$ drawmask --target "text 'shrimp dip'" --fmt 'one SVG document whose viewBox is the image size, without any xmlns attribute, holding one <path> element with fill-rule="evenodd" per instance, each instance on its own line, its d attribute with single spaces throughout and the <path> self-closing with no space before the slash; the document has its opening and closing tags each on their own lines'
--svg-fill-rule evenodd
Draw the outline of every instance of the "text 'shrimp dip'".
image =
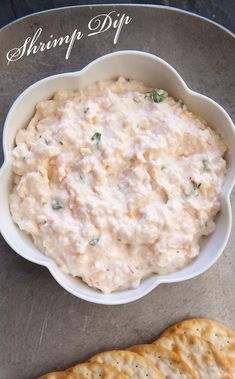
<svg viewBox="0 0 235 379">
<path fill-rule="evenodd" d="M 131 22 L 132 19 L 124 13 L 122 14 L 115 11 L 112 11 L 107 14 L 99 14 L 93 17 L 87 24 L 88 32 L 82 32 L 81 30 L 75 29 L 72 34 L 68 34 L 65 36 L 59 36 L 55 37 L 51 34 L 49 37 L 50 39 L 45 42 L 39 41 L 43 34 L 43 30 L 40 26 L 37 30 L 33 36 L 28 36 L 20 47 L 15 47 L 9 50 L 6 55 L 7 63 L 13 62 L 18 60 L 25 56 L 29 56 L 30 54 L 34 54 L 60 46 L 64 45 L 68 45 L 66 52 L 65 59 L 69 59 L 71 52 L 76 40 L 81 40 L 84 36 L 91 37 L 105 32 L 109 30 L 114 30 L 114 36 L 113 43 L 116 44 L 118 40 L 123 27 Z"/>
</svg>

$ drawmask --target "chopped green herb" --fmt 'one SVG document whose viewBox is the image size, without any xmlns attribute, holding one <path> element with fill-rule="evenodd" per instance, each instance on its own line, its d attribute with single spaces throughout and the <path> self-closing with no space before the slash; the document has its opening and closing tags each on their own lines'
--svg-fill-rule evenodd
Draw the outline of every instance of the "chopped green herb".
<svg viewBox="0 0 235 379">
<path fill-rule="evenodd" d="M 203 221 L 200 225 L 200 228 L 207 228 L 208 224 L 208 221 L 207 220 Z"/>
<path fill-rule="evenodd" d="M 80 179 L 83 180 L 83 176 L 81 175 L 79 175 Z"/>
<path fill-rule="evenodd" d="M 63 204 L 58 200 L 53 200 L 52 203 L 52 207 L 54 210 L 58 210 L 62 208 L 63 208 Z"/>
<path fill-rule="evenodd" d="M 163 164 L 161 167 L 161 170 L 165 170 L 166 168 L 165 164 L 164 166 Z"/>
<path fill-rule="evenodd" d="M 45 220 L 44 219 L 43 224 L 46 224 L 47 222 L 47 220 Z"/>
<path fill-rule="evenodd" d="M 60 144 L 63 145 L 64 145 L 63 141 L 59 141 Z"/>
<path fill-rule="evenodd" d="M 44 139 L 44 140 L 47 146 L 48 145 L 50 144 L 50 141 L 46 139 Z"/>
<path fill-rule="evenodd" d="M 208 160 L 204 159 L 202 161 L 203 166 L 203 170 L 206 172 L 210 172 L 211 170 L 210 165 Z"/>
<path fill-rule="evenodd" d="M 47 203 L 45 200 L 43 203 L 42 201 L 42 206 L 46 205 Z"/>
<path fill-rule="evenodd" d="M 182 110 L 183 111 L 187 111 L 187 107 L 185 103 L 180 99 L 179 98 L 178 102 Z"/>
<path fill-rule="evenodd" d="M 86 109 L 85 107 L 84 113 L 87 113 L 89 111 L 89 107 L 87 107 Z"/>
<path fill-rule="evenodd" d="M 94 246 L 92 247 L 96 246 L 100 239 L 100 237 L 96 237 L 98 238 L 95 238 L 89 241 L 89 245 Z"/>
<path fill-rule="evenodd" d="M 202 183 L 196 183 L 191 177 L 190 180 L 193 186 L 194 191 L 195 190 L 200 188 Z"/>
<path fill-rule="evenodd" d="M 167 98 L 168 94 L 167 92 L 161 89 L 154 89 L 150 92 L 149 93 L 150 99 L 157 103 L 159 103 L 163 101 Z"/>
<path fill-rule="evenodd" d="M 96 141 L 97 145 L 100 141 L 101 139 L 101 133 L 97 132 L 91 137 L 92 142 L 93 141 Z"/>
<path fill-rule="evenodd" d="M 43 177 L 43 173 L 39 170 L 39 175 L 40 173 L 41 177 Z"/>
<path fill-rule="evenodd" d="M 197 196 L 199 195 L 198 190 L 201 186 L 202 183 L 197 183 L 191 178 L 190 177 L 190 181 L 192 185 L 192 186 L 191 190 L 189 192 L 185 192 L 185 195 L 188 196 L 194 195 Z"/>
</svg>

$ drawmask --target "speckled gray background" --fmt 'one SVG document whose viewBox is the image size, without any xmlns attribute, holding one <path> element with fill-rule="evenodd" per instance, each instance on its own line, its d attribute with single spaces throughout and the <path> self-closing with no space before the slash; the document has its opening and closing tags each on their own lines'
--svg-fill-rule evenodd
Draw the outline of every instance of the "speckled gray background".
<svg viewBox="0 0 235 379">
<path fill-rule="evenodd" d="M 178 320 L 189 317 L 203 316 L 220 320 L 231 327 L 235 327 L 235 302 L 234 298 L 235 278 L 235 239 L 233 226 L 232 235 L 223 255 L 209 271 L 192 280 L 176 284 L 161 285 L 146 297 L 129 305 L 115 306 L 106 306 L 91 304 L 78 299 L 67 293 L 57 284 L 46 269 L 28 262 L 13 252 L 1 237 L 0 244 L 0 379 L 33 379 L 47 371 L 61 369 L 80 361 L 101 350 L 125 347 L 132 344 L 148 342 L 154 339 L 165 327 Z M 189 14 L 180 13 L 174 10 L 150 7 L 117 6 L 63 9 L 34 15 L 19 21 L 3 29 L 0 34 L 1 58 L 0 56 L 1 129 L 8 110 L 13 101 L 27 86 L 48 75 L 68 71 L 78 70 L 95 58 L 109 52 L 122 49 L 136 49 L 151 52 L 165 59 L 179 71 L 190 87 L 215 99 L 232 115 L 234 98 L 234 73 L 232 65 L 234 58 L 234 40 L 232 36 L 213 24 Z M 50 35 L 63 36 L 77 28 L 87 34 L 87 22 L 97 14 L 111 11 L 116 10 L 120 13 L 124 12 L 132 18 L 131 23 L 122 29 L 117 45 L 113 45 L 114 31 L 110 30 L 100 35 L 76 41 L 68 62 L 64 58 L 67 46 L 28 56 L 8 65 L 5 57 L 8 50 L 22 44 L 26 37 L 32 36 L 39 26 L 43 28 L 43 34 L 40 40 L 48 40 Z M 1 150 L 1 162 L 3 158 Z"/>
</svg>

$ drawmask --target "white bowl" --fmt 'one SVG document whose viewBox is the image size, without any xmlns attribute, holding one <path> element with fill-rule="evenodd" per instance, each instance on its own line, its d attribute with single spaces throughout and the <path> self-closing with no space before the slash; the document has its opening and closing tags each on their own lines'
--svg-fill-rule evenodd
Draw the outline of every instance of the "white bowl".
<svg viewBox="0 0 235 379">
<path fill-rule="evenodd" d="M 3 134 L 3 145 L 5 160 L 0 172 L 1 189 L 0 204 L 0 229 L 3 236 L 8 243 L 18 254 L 32 262 L 45 266 L 61 286 L 74 295 L 91 302 L 103 304 L 121 304 L 131 302 L 144 296 L 161 283 L 179 282 L 197 276 L 211 267 L 222 253 L 227 242 L 231 229 L 232 218 L 231 213 L 230 194 L 235 181 L 235 153 L 235 135 L 233 123 L 228 115 L 219 104 L 207 97 L 190 90 L 177 72 L 167 63 L 154 55 L 137 51 L 121 51 L 109 54 L 97 59 L 78 72 L 66 73 L 48 77 L 33 84 L 20 95 L 11 107 L 5 122 Z M 200 254 L 190 265 L 175 273 L 160 276 L 154 275 L 142 281 L 141 285 L 135 289 L 126 290 L 106 295 L 84 284 L 81 280 L 65 274 L 60 269 L 51 259 L 41 253 L 34 245 L 31 239 L 14 224 L 10 214 L 8 197 L 12 187 L 11 151 L 14 146 L 14 141 L 17 130 L 26 126 L 35 111 L 35 105 L 40 101 L 51 97 L 56 90 L 76 90 L 87 86 L 95 81 L 114 78 L 120 75 L 129 78 L 138 79 L 153 87 L 163 88 L 172 96 L 177 99 L 182 99 L 192 111 L 201 116 L 213 127 L 222 133 L 229 147 L 229 151 L 226 158 L 227 162 L 227 173 L 221 195 L 221 209 L 216 221 L 216 230 L 212 235 L 202 240 Z"/>
</svg>

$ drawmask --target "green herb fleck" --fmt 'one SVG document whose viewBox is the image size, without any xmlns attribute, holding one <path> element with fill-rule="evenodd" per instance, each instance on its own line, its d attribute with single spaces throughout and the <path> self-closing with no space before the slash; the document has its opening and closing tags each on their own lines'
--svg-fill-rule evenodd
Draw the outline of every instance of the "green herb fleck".
<svg viewBox="0 0 235 379">
<path fill-rule="evenodd" d="M 207 228 L 208 224 L 208 220 L 203 221 L 200 225 L 200 228 L 204 228 L 202 229 Z"/>
<path fill-rule="evenodd" d="M 44 139 L 44 140 L 47 146 L 48 145 L 50 144 L 50 141 L 46 139 Z"/>
<path fill-rule="evenodd" d="M 52 207 L 54 210 L 58 210 L 62 208 L 63 208 L 63 204 L 58 200 L 53 200 L 52 203 Z"/>
<path fill-rule="evenodd" d="M 133 101 L 137 103 L 141 103 L 141 99 L 139 99 L 133 98 Z"/>
<path fill-rule="evenodd" d="M 165 170 L 166 168 L 165 164 L 164 166 L 163 164 L 161 167 L 161 170 Z"/>
<path fill-rule="evenodd" d="M 100 237 L 96 237 L 98 238 L 95 238 L 89 241 L 89 245 L 94 246 L 92 247 L 96 246 L 100 239 Z"/>
<path fill-rule="evenodd" d="M 46 218 L 43 222 L 43 224 L 46 224 L 47 222 Z"/>
<path fill-rule="evenodd" d="M 96 141 L 96 145 L 97 144 L 100 142 L 101 138 L 101 133 L 97 132 L 96 132 L 91 138 L 92 141 Z"/>
<path fill-rule="evenodd" d="M 47 203 L 48 202 L 44 201 L 42 202 L 42 206 L 46 205 Z"/>
<path fill-rule="evenodd" d="M 89 107 L 87 107 L 86 109 L 85 107 L 84 113 L 87 113 L 89 111 Z"/>
<path fill-rule="evenodd" d="M 167 98 L 168 94 L 167 92 L 161 89 L 154 89 L 150 92 L 149 93 L 150 99 L 154 101 L 155 103 L 159 103 L 163 101 Z"/>
<path fill-rule="evenodd" d="M 199 183 L 195 182 L 191 177 L 190 180 L 193 186 L 194 191 L 195 190 L 200 188 L 202 183 Z"/>
<path fill-rule="evenodd" d="M 185 103 L 184 104 L 183 100 L 179 99 L 178 102 L 178 103 L 180 106 L 182 110 L 183 111 L 187 111 L 187 107 Z"/>
<path fill-rule="evenodd" d="M 59 141 L 60 144 L 63 145 L 64 145 L 63 141 Z"/>
<path fill-rule="evenodd" d="M 204 159 L 202 161 L 203 166 L 203 170 L 206 172 L 210 172 L 211 170 L 210 165 L 208 160 Z"/>
<path fill-rule="evenodd" d="M 201 186 L 202 183 L 197 183 L 191 178 L 190 177 L 190 181 L 192 185 L 192 189 L 188 192 L 184 193 L 187 195 L 185 196 L 189 196 L 193 195 L 197 196 L 199 195 L 198 190 Z"/>
</svg>

